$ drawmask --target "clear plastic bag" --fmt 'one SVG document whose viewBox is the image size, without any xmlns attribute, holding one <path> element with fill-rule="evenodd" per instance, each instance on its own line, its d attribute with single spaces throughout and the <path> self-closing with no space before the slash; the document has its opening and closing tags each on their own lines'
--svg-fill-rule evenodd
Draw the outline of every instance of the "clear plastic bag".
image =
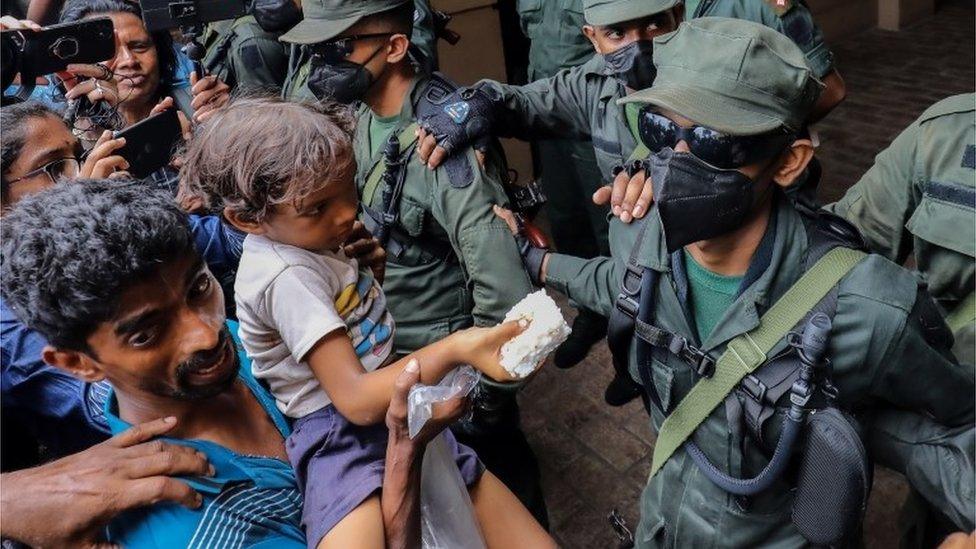
<svg viewBox="0 0 976 549">
<path fill-rule="evenodd" d="M 453 455 L 441 433 L 428 444 L 422 464 L 421 501 L 422 545 L 423 549 L 485 549 L 485 544 L 478 525 L 467 489 L 458 469 Z M 466 396 L 477 387 L 480 376 L 471 366 L 463 366 L 449 373 L 439 384 L 431 386 L 418 384 L 411 388 L 408 397 L 408 429 L 412 439 L 432 416 L 432 405 L 460 396 Z"/>
</svg>

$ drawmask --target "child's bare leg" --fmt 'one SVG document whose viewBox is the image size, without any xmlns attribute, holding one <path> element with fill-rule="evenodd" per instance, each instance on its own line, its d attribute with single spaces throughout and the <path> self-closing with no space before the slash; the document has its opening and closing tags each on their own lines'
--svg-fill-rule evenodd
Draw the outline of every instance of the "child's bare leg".
<svg viewBox="0 0 976 549">
<path fill-rule="evenodd" d="M 469 490 L 479 524 L 488 548 L 555 548 L 556 543 L 508 488 L 496 477 L 486 470 L 479 480 Z"/>
<path fill-rule="evenodd" d="M 376 493 L 363 502 L 345 517 L 325 535 L 318 545 L 318 549 L 383 549 L 385 544 L 382 512 L 380 502 L 380 494 Z"/>
</svg>

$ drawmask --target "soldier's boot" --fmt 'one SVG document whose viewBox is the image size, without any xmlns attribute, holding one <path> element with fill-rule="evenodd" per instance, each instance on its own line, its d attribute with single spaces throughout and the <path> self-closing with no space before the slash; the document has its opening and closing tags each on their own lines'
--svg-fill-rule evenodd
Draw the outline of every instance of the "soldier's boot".
<svg viewBox="0 0 976 549">
<path fill-rule="evenodd" d="M 604 398 L 608 405 L 617 407 L 622 406 L 639 397 L 642 393 L 641 387 L 631 379 L 629 375 L 617 373 L 605 390 Z"/>
<path fill-rule="evenodd" d="M 584 359 L 593 345 L 606 337 L 607 333 L 607 318 L 587 310 L 580 310 L 572 325 L 572 331 L 567 340 L 560 345 L 556 350 L 553 357 L 554 363 L 558 368 L 567 369 L 576 365 Z"/>
</svg>

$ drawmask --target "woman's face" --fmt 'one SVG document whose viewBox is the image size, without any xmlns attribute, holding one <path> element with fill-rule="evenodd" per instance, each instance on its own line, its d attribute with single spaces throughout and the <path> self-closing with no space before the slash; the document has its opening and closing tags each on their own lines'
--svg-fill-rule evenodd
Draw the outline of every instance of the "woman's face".
<svg viewBox="0 0 976 549">
<path fill-rule="evenodd" d="M 79 143 L 66 126 L 58 117 L 48 115 L 28 119 L 23 147 L 20 154 L 11 164 L 7 173 L 3 174 L 6 181 L 20 180 L 10 183 L 2 198 L 2 209 L 7 208 L 23 198 L 41 191 L 54 185 L 54 181 L 48 173 L 42 172 L 26 177 L 29 173 L 34 172 L 48 164 L 63 159 L 74 159 L 78 153 Z M 67 176 L 73 176 L 78 174 L 63 173 Z"/>
<path fill-rule="evenodd" d="M 114 73 L 123 107 L 126 103 L 143 105 L 154 103 L 157 98 L 157 92 L 160 82 L 160 74 L 159 59 L 154 41 L 140 18 L 132 13 L 116 12 L 109 14 L 115 28 L 116 55 L 107 65 Z"/>
</svg>

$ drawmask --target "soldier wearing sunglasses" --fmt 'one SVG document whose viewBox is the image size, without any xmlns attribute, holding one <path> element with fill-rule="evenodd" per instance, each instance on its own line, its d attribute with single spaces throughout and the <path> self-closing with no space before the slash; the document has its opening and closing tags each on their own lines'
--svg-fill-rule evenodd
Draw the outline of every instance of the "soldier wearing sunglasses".
<svg viewBox="0 0 976 549">
<path fill-rule="evenodd" d="M 749 422 L 756 407 L 779 414 L 793 397 L 774 389 L 767 367 L 794 357 L 789 335 L 758 344 L 777 321 L 766 313 L 789 310 L 801 319 L 818 310 L 833 318 L 827 342 L 835 406 L 862 419 L 898 410 L 906 424 L 933 437 L 913 436 L 888 449 L 886 459 L 903 459 L 925 483 L 924 495 L 935 504 L 972 486 L 972 445 L 948 458 L 937 435 L 973 425 L 973 366 L 958 364 L 951 352 L 952 338 L 931 298 L 913 274 L 880 256 L 853 251 L 864 245 L 856 231 L 832 214 L 797 209 L 784 190 L 807 177 L 814 147 L 799 133 L 822 88 L 794 43 L 765 27 L 726 18 L 703 18 L 683 23 L 676 32 L 654 40 L 654 60 L 659 72 L 652 87 L 622 100 L 638 106 L 638 135 L 651 154 L 641 166 L 652 175 L 655 203 L 641 223 L 610 225 L 611 258 L 584 259 L 537 251 L 529 272 L 582 305 L 605 314 L 632 314 L 638 321 L 613 351 L 645 393 L 657 442 L 650 478 L 641 499 L 641 518 L 635 546 L 799 546 L 811 543 L 797 525 L 794 504 L 796 477 L 785 475 L 755 494 L 737 495 L 713 479 L 718 474 L 748 482 L 769 464 L 780 433 Z M 797 295 L 808 292 L 813 279 L 822 277 L 820 261 L 836 250 L 850 258 L 805 306 L 797 305 Z M 699 407 L 705 391 L 749 361 L 752 373 Z M 693 441 L 714 469 L 706 471 L 685 444 Z M 689 423 L 689 409 L 704 408 L 697 423 Z M 782 334 L 793 322 L 780 321 Z M 678 437 L 682 423 L 691 427 Z"/>
</svg>

